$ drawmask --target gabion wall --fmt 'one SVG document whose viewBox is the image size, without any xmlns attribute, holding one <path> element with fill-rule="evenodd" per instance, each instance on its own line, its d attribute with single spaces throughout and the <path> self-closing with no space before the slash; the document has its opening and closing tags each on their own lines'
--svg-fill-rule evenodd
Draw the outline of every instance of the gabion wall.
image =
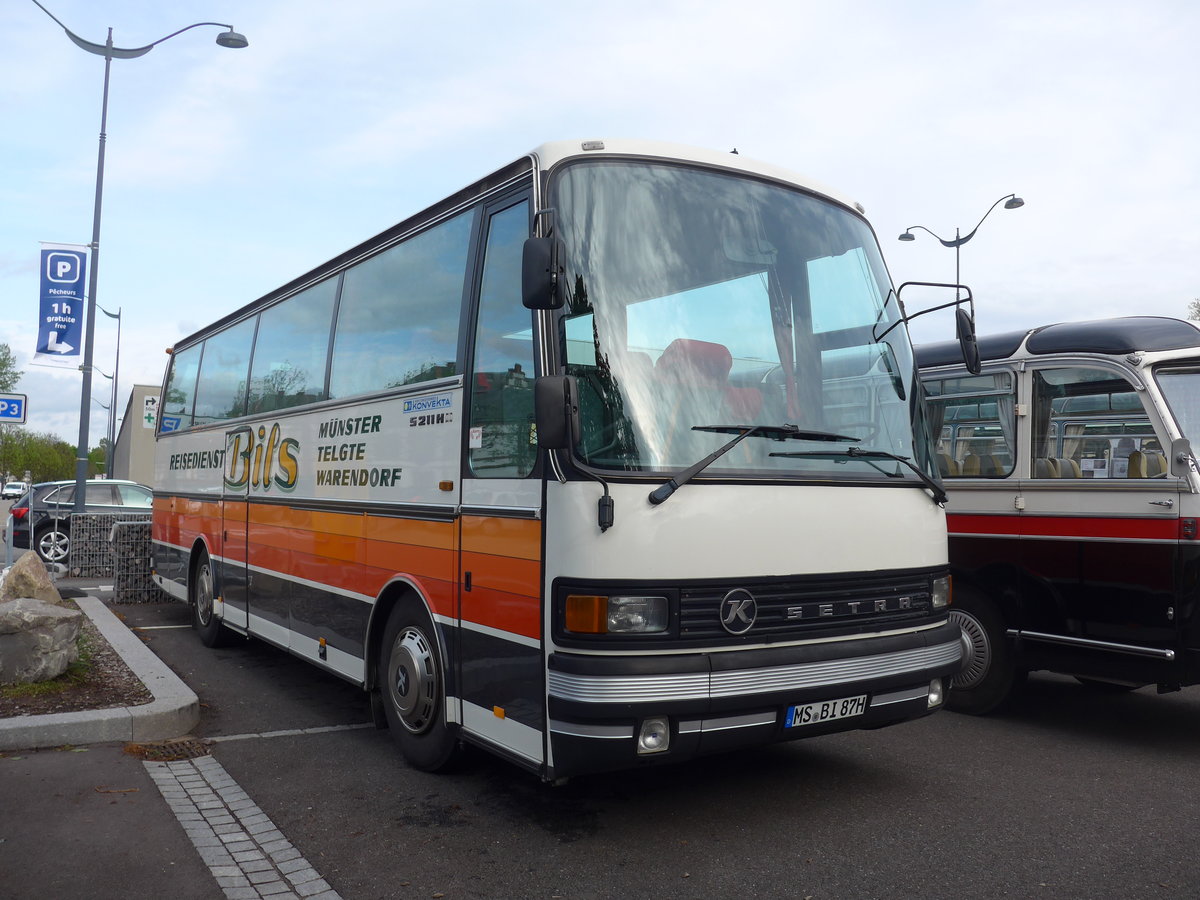
<svg viewBox="0 0 1200 900">
<path fill-rule="evenodd" d="M 111 577 L 114 581 L 114 602 L 123 603 L 160 601 L 166 596 L 153 582 L 150 575 L 151 530 L 149 513 L 125 513 L 111 515 L 75 514 L 71 516 L 70 549 L 68 569 L 72 577 Z"/>
</svg>

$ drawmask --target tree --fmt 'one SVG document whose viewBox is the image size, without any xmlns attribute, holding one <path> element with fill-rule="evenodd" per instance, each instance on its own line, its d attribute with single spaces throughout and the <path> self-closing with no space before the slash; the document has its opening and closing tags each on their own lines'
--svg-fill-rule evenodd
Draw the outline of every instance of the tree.
<svg viewBox="0 0 1200 900">
<path fill-rule="evenodd" d="M 15 357 L 7 343 L 0 343 L 0 392 L 10 392 L 14 390 L 23 374 L 17 369 Z"/>
<path fill-rule="evenodd" d="M 8 427 L 0 430 L 0 471 L 20 480 L 28 470 L 33 483 L 71 479 L 75 469 L 75 448 L 54 434 L 48 433 L 36 433 L 20 427 Z"/>
<path fill-rule="evenodd" d="M 1191 320 L 1200 320 L 1200 298 L 1195 298 L 1189 303 L 1187 319 Z"/>
</svg>

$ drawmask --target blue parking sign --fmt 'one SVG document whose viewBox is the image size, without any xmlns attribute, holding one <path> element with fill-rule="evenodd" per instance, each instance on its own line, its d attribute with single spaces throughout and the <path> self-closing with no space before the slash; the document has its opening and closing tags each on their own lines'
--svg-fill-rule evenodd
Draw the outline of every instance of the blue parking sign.
<svg viewBox="0 0 1200 900">
<path fill-rule="evenodd" d="M 26 416 L 27 396 L 23 394 L 0 393 L 0 424 L 18 425 L 26 422 Z"/>
<path fill-rule="evenodd" d="M 44 357 L 79 356 L 86 298 L 85 282 L 87 247 L 72 245 L 43 243 L 41 253 L 40 280 L 39 325 L 36 353 Z"/>
</svg>

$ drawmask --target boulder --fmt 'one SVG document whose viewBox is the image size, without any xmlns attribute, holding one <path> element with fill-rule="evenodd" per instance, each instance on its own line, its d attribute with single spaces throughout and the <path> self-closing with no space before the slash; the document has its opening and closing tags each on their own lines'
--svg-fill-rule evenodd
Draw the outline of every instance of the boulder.
<svg viewBox="0 0 1200 900">
<path fill-rule="evenodd" d="M 21 598 L 0 603 L 0 683 L 27 683 L 49 680 L 63 673 L 71 662 L 78 658 L 78 638 L 83 615 L 80 611 L 30 598 Z"/>
<path fill-rule="evenodd" d="M 48 604 L 61 605 L 62 599 L 51 577 L 42 561 L 35 551 L 30 550 L 24 553 L 7 572 L 0 587 L 0 602 L 23 598 L 34 598 Z"/>
</svg>

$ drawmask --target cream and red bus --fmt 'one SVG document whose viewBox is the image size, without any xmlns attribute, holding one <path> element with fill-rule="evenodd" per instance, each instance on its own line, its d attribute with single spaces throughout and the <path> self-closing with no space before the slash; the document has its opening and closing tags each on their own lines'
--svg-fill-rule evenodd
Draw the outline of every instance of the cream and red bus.
<svg viewBox="0 0 1200 900">
<path fill-rule="evenodd" d="M 981 367 L 973 374 L 965 369 L 956 343 L 921 346 L 917 352 L 949 501 L 950 556 L 955 588 L 953 616 L 969 639 L 964 670 L 952 680 L 947 704 L 964 712 L 985 713 L 1005 704 L 1028 671 L 1045 670 L 1074 676 L 1089 686 L 1115 691 L 1153 685 L 1165 692 L 1200 681 L 1200 618 L 1196 615 L 1200 574 L 1200 480 L 1189 440 L 1200 434 L 1200 330 L 1191 322 L 1153 316 L 1057 324 L 978 338 Z"/>
<path fill-rule="evenodd" d="M 885 726 L 936 711 L 963 654 L 959 628 L 949 623 L 945 520 L 904 317 L 869 225 L 856 204 L 783 170 L 736 156 L 647 142 L 550 143 L 175 344 L 161 399 L 153 531 L 155 577 L 166 592 L 193 605 L 195 626 L 207 645 L 241 634 L 264 639 L 364 688 L 411 765 L 431 771 L 447 767 L 465 742 L 493 750 L 549 780 L 842 730 Z"/>
</svg>

